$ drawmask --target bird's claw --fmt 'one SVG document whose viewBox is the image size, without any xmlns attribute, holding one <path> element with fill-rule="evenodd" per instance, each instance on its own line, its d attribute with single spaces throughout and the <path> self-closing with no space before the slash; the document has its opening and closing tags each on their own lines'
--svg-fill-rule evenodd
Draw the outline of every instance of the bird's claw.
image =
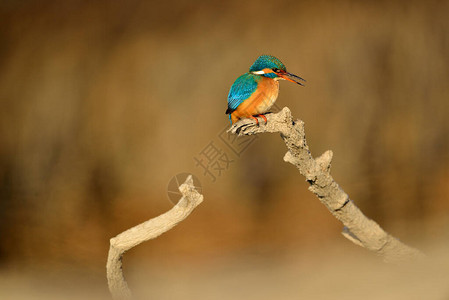
<svg viewBox="0 0 449 300">
<path fill-rule="evenodd" d="M 265 124 L 263 125 L 267 125 L 267 119 L 264 115 L 260 114 L 262 115 L 252 116 L 251 115 L 251 119 L 252 119 L 255 121 L 247 124 L 244 124 L 236 128 L 235 133 L 239 135 L 242 134 L 244 134 L 247 129 L 255 126 L 260 127 L 260 123 L 257 117 L 259 117 L 259 116 L 263 118 L 265 122 L 264 122 Z"/>
</svg>

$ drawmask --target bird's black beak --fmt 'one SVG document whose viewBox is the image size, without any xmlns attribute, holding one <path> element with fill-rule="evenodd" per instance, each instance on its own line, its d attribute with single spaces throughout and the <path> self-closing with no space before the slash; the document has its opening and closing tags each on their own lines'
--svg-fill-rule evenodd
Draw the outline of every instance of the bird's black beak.
<svg viewBox="0 0 449 300">
<path fill-rule="evenodd" d="M 282 71 L 283 72 L 278 72 L 277 75 L 282 78 L 288 81 L 299 84 L 299 85 L 303 86 L 305 85 L 298 80 L 301 80 L 305 82 L 306 80 L 298 76 L 288 72 Z"/>
</svg>

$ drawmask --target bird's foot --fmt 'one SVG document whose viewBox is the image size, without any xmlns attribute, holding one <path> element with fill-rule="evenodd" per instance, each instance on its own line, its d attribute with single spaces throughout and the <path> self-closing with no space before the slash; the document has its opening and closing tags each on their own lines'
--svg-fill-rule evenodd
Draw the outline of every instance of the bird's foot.
<svg viewBox="0 0 449 300">
<path fill-rule="evenodd" d="M 267 125 L 267 119 L 265 115 L 264 114 L 261 114 L 248 117 L 256 121 L 254 122 L 256 123 L 251 123 L 242 125 L 237 128 L 235 132 L 238 134 L 242 133 L 243 134 L 245 130 L 251 127 L 255 126 L 260 127 L 260 123 L 259 122 L 258 117 L 260 117 L 265 121 L 265 125 Z"/>
<path fill-rule="evenodd" d="M 267 119 L 265 115 L 263 114 L 260 114 L 256 115 L 250 117 L 253 118 L 255 120 L 256 120 L 257 127 L 258 126 L 260 126 L 259 122 L 258 117 L 262 117 L 260 118 L 264 119 L 265 123 L 266 126 L 267 122 Z"/>
<path fill-rule="evenodd" d="M 263 118 L 265 122 L 265 125 L 267 125 L 267 119 L 265 115 L 263 114 L 259 114 L 261 115 L 257 115 Z"/>
<path fill-rule="evenodd" d="M 268 118 L 264 116 L 266 115 L 259 114 L 261 115 L 255 115 L 250 117 L 255 120 L 256 120 L 256 125 L 259 126 L 260 124 L 259 125 L 259 121 L 258 117 L 262 117 L 260 118 L 264 119 L 265 123 L 266 126 L 268 122 L 267 119 Z"/>
<path fill-rule="evenodd" d="M 258 115 L 254 116 L 250 116 L 250 118 L 254 119 L 256 121 L 256 125 L 259 126 L 260 125 L 257 117 Z"/>
</svg>

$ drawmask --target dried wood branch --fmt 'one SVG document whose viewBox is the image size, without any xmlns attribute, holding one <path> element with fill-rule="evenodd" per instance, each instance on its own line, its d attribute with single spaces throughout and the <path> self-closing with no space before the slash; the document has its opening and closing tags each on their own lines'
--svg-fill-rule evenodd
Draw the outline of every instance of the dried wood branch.
<svg viewBox="0 0 449 300">
<path fill-rule="evenodd" d="M 333 153 L 329 150 L 316 159 L 312 157 L 305 137 L 304 122 L 300 120 L 293 120 L 290 110 L 286 106 L 281 112 L 267 115 L 267 125 L 262 120 L 258 127 L 253 119 L 243 119 L 237 122 L 228 131 L 240 135 L 252 135 L 262 133 L 279 133 L 287 146 L 288 150 L 283 160 L 295 165 L 310 185 L 309 188 L 338 220 L 342 222 L 344 226 L 342 234 L 351 241 L 381 256 L 385 261 L 397 263 L 414 259 L 424 256 L 419 250 L 406 245 L 386 232 L 374 221 L 365 216 L 333 178 L 330 173 L 331 162 Z"/>
<path fill-rule="evenodd" d="M 185 219 L 203 200 L 203 196 L 195 188 L 193 181 L 191 174 L 179 188 L 183 196 L 173 208 L 165 213 L 159 216 L 149 220 L 123 232 L 115 237 L 110 239 L 110 246 L 107 264 L 107 276 L 109 289 L 114 299 L 119 300 L 131 299 L 131 292 L 124 278 L 122 267 L 122 258 L 124 253 L 134 247 L 141 243 L 155 238 L 169 230 Z"/>
</svg>

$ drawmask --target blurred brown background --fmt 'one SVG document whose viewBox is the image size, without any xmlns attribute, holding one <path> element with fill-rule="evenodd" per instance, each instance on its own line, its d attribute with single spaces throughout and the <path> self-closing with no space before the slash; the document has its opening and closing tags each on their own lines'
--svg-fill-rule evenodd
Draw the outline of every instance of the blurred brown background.
<svg viewBox="0 0 449 300">
<path fill-rule="evenodd" d="M 280 58 L 291 72 L 308 80 L 305 88 L 282 81 L 278 107 L 288 106 L 296 117 L 305 121 L 308 141 L 314 157 L 329 149 L 334 151 L 332 175 L 366 214 L 405 242 L 430 251 L 449 236 L 449 1 L 226 1 L 27 1 L 2 1 L 0 8 L 0 262 L 3 286 L 13 277 L 22 282 L 21 274 L 44 270 L 58 278 L 78 278 L 82 284 L 95 283 L 99 290 L 97 298 L 107 295 L 104 269 L 110 238 L 122 231 L 171 208 L 167 193 L 167 184 L 175 174 L 186 172 L 194 173 L 202 183 L 205 201 L 185 222 L 165 235 L 133 250 L 125 257 L 125 270 L 136 277 L 142 261 L 148 261 L 153 272 L 156 265 L 166 273 L 167 282 L 183 273 L 180 268 L 190 270 L 215 265 L 224 259 L 223 266 L 242 265 L 260 266 L 257 261 L 291 261 L 321 259 L 320 251 L 336 251 L 343 257 L 366 253 L 340 236 L 341 226 L 307 189 L 307 185 L 294 167 L 282 161 L 286 148 L 278 135 L 262 135 L 238 157 L 220 140 L 220 133 L 229 123 L 225 114 L 227 93 L 234 80 L 246 71 L 260 54 L 271 54 Z M 194 161 L 211 142 L 233 161 L 214 181 Z M 316 269 L 316 265 L 299 264 L 297 269 Z M 209 299 L 212 293 L 189 297 Z"/>
</svg>

